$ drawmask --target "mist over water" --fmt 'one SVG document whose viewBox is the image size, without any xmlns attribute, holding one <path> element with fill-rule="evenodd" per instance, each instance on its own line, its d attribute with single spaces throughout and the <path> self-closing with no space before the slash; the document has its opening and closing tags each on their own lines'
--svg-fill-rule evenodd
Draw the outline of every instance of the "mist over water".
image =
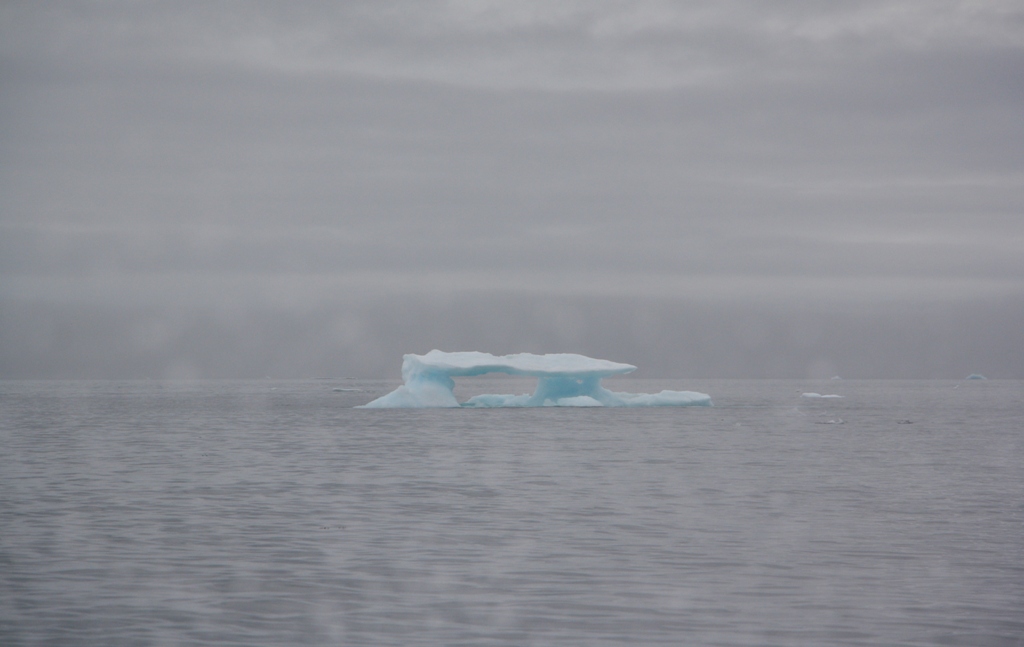
<svg viewBox="0 0 1024 647">
<path fill-rule="evenodd" d="M 0 528 L 0 644 L 471 645 L 1019 645 L 1024 638 L 1022 536 L 1024 490 L 1023 387 L 1020 381 L 658 380 L 607 379 L 609 388 L 636 391 L 695 389 L 712 394 L 716 406 L 678 409 L 367 410 L 351 409 L 393 389 L 398 381 L 335 380 L 0 382 Z M 520 391 L 521 379 L 458 379 L 455 396 Z M 845 396 L 833 399 L 801 398 L 807 392 Z"/>
<path fill-rule="evenodd" d="M 663 297 L 579 294 L 561 296 L 517 293 L 479 293 L 405 294 L 376 297 L 324 288 L 302 296 L 303 280 L 253 295 L 237 285 L 224 285 L 195 304 L 190 296 L 177 295 L 173 286 L 154 285 L 152 290 L 117 290 L 116 301 L 94 296 L 64 302 L 39 296 L 6 302 L 0 310 L 0 375 L 12 378 L 147 378 L 160 379 L 302 377 L 399 377 L 402 353 L 424 353 L 434 348 L 450 351 L 481 350 L 497 354 L 570 352 L 635 364 L 640 377 L 736 377 L 961 378 L 975 372 L 998 378 L 1024 379 L 1024 300 L 1006 296 L 923 302 L 897 295 L 885 304 L 830 299 L 834 287 L 814 296 L 770 302 L 753 295 L 742 301 L 711 296 L 697 299 L 669 291 Z"/>
</svg>

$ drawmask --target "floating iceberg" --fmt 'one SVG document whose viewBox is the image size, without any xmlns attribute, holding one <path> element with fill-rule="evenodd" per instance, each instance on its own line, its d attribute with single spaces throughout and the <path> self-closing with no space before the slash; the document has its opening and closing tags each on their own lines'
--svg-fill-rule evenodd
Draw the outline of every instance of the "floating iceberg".
<svg viewBox="0 0 1024 647">
<path fill-rule="evenodd" d="M 988 378 L 983 375 L 979 374 L 971 374 L 965 379 L 972 380 L 987 380 Z"/>
<path fill-rule="evenodd" d="M 609 391 L 600 384 L 602 378 L 632 372 L 635 366 L 573 354 L 557 354 L 537 355 L 528 353 L 500 356 L 479 352 L 445 352 L 433 350 L 425 355 L 406 354 L 403 359 L 402 372 L 404 384 L 392 392 L 368 403 L 360 408 L 523 407 L 558 406 L 571 407 L 615 406 L 620 407 L 671 406 L 708 406 L 712 404 L 709 395 L 697 392 L 664 390 L 656 394 L 635 394 Z M 498 373 L 539 378 L 534 394 L 513 395 L 497 394 L 478 395 L 461 404 L 455 399 L 453 377 L 484 375 L 490 373 Z"/>
<path fill-rule="evenodd" d="M 820 399 L 838 399 L 846 397 L 841 395 L 835 394 L 821 394 L 813 392 L 809 392 L 807 393 L 802 393 L 801 397 L 805 398 Z"/>
</svg>

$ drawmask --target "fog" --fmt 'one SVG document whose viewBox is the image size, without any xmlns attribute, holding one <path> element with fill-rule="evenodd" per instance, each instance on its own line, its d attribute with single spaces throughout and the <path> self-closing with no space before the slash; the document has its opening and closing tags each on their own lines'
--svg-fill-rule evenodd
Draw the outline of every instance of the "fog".
<svg viewBox="0 0 1024 647">
<path fill-rule="evenodd" d="M 802 2 L 726 2 L 712 6 L 663 2 L 305 3 L 299 8 L 270 3 L 5 3 L 0 12 L 0 378 L 396 377 L 403 353 L 442 349 L 492 352 L 574 352 L 635 364 L 648 377 L 1000 377 L 1024 376 L 1024 8 L 995 0 L 987 2 L 856 2 L 834 7 Z"/>
</svg>

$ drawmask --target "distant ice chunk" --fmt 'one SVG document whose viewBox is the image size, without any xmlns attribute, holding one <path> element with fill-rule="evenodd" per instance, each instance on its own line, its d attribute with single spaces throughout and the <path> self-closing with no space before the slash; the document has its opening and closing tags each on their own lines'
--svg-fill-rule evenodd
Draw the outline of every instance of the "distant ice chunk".
<svg viewBox="0 0 1024 647">
<path fill-rule="evenodd" d="M 987 380 L 988 378 L 983 375 L 979 374 L 971 374 L 965 379 L 972 380 Z"/>
<path fill-rule="evenodd" d="M 499 356 L 478 352 L 447 352 L 433 350 L 425 355 L 408 354 L 404 356 L 402 370 L 404 384 L 394 391 L 367 404 L 362 408 L 420 408 L 465 407 L 474 408 L 555 406 L 570 407 L 612 406 L 617 407 L 678 406 L 712 406 L 710 395 L 696 392 L 666 390 L 656 394 L 619 393 L 607 390 L 600 384 L 601 378 L 633 372 L 635 366 L 573 354 L 556 354 L 538 355 L 527 353 Z M 489 373 L 503 373 L 511 375 L 538 377 L 535 393 L 518 395 L 486 394 L 475 396 L 460 405 L 454 395 L 454 377 L 483 375 Z"/>
<path fill-rule="evenodd" d="M 807 392 L 809 393 L 804 393 L 800 396 L 804 398 L 819 399 L 835 399 L 844 398 L 845 396 L 834 394 L 825 394 L 825 395 L 813 392 Z"/>
</svg>

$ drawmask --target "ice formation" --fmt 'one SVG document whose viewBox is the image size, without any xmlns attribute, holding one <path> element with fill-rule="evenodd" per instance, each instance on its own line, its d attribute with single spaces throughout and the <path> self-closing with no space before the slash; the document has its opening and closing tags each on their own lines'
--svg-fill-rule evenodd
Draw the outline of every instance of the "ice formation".
<svg viewBox="0 0 1024 647">
<path fill-rule="evenodd" d="M 362 408 L 519 407 L 561 406 L 572 407 L 616 406 L 621 407 L 668 406 L 708 406 L 712 404 L 709 396 L 699 392 L 665 390 L 655 394 L 638 394 L 609 391 L 600 384 L 601 378 L 632 372 L 635 366 L 573 354 L 556 354 L 538 355 L 527 353 L 499 356 L 478 352 L 447 352 L 433 350 L 425 355 L 406 354 L 403 359 L 402 374 L 405 383 L 392 392 L 366 404 Z M 538 377 L 535 393 L 518 395 L 490 394 L 478 395 L 460 404 L 453 393 L 454 377 L 483 375 L 489 373 L 501 373 L 518 376 Z"/>
<path fill-rule="evenodd" d="M 802 393 L 802 397 L 806 398 L 819 399 L 837 399 L 845 397 L 841 395 L 835 394 L 821 394 L 813 392 L 809 392 L 807 393 Z"/>
</svg>

